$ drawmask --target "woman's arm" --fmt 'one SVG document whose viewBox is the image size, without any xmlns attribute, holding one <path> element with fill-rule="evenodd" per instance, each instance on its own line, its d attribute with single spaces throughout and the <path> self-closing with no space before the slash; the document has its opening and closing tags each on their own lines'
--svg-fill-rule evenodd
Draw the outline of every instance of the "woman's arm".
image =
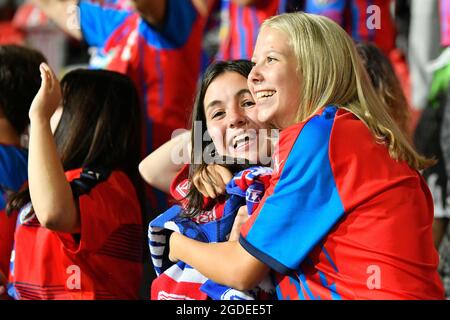
<svg viewBox="0 0 450 320">
<path fill-rule="evenodd" d="M 248 253 L 237 241 L 231 241 L 219 243 L 205 243 L 194 240 L 175 232 L 173 232 L 170 238 L 170 259 L 173 261 L 180 260 L 190 265 L 206 277 L 218 283 L 240 290 L 245 290 L 253 288 L 260 283 L 269 271 L 268 267 Z"/>
<path fill-rule="evenodd" d="M 145 20 L 152 25 L 156 27 L 160 26 L 164 21 L 166 10 L 167 4 L 167 0 L 135 0 L 134 3 L 136 9 Z"/>
<path fill-rule="evenodd" d="M 80 29 L 78 12 L 78 5 L 77 7 L 78 0 L 32 0 L 30 1 L 40 9 L 62 29 L 76 39 L 81 40 L 82 36 Z"/>
<path fill-rule="evenodd" d="M 50 118 L 59 105 L 61 100 L 61 89 L 58 81 L 52 70 L 45 64 L 41 64 L 40 68 L 42 81 L 40 89 L 33 101 L 29 111 L 30 123 L 29 158 L 28 170 L 29 178 L 29 186 L 31 199 L 35 213 L 41 225 L 46 228 L 56 231 L 75 233 L 79 232 L 80 224 L 80 219 L 78 210 L 75 203 L 70 185 L 66 178 L 63 167 L 57 152 L 56 146 L 50 125 Z"/>
<path fill-rule="evenodd" d="M 185 163 L 189 162 L 189 156 L 191 152 L 190 141 L 190 131 L 186 131 L 167 142 L 154 151 L 143 160 L 139 165 L 139 171 L 144 180 L 150 185 L 166 193 L 170 193 L 170 186 L 172 182 Z"/>
</svg>

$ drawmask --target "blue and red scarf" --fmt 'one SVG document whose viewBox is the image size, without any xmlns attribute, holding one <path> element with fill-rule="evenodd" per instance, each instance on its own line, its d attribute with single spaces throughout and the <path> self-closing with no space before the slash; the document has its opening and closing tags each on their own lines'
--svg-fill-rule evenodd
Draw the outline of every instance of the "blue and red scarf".
<svg viewBox="0 0 450 320">
<path fill-rule="evenodd" d="M 198 217 L 193 219 L 182 216 L 183 206 L 175 205 L 152 221 L 149 226 L 149 243 L 152 261 L 156 272 L 158 276 L 152 284 L 151 293 L 151 298 L 157 300 L 203 300 L 209 298 L 216 300 L 252 300 L 259 296 L 260 287 L 244 292 L 220 285 L 208 279 L 188 265 L 181 261 L 173 265 L 168 258 L 169 249 L 167 245 L 168 237 L 171 232 L 178 232 L 192 239 L 209 243 L 226 241 L 232 228 L 236 214 L 241 206 L 247 205 L 249 216 L 253 213 L 262 198 L 264 192 L 269 185 L 272 169 L 258 166 L 244 170 L 235 175 L 226 187 L 228 198 L 214 206 L 210 211 L 206 211 L 201 214 L 208 218 L 206 223 L 201 223 L 202 219 Z M 273 288 L 270 281 L 264 280 L 264 291 L 269 291 Z"/>
</svg>

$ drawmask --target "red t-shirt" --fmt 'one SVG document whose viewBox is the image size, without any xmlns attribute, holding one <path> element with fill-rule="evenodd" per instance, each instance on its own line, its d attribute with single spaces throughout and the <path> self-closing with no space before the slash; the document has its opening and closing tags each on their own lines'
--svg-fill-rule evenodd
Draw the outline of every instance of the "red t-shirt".
<svg viewBox="0 0 450 320">
<path fill-rule="evenodd" d="M 279 299 L 440 299 L 444 297 L 442 284 L 437 271 L 438 255 L 434 247 L 432 236 L 433 206 L 431 195 L 423 178 L 404 161 L 396 161 L 391 158 L 385 145 L 377 142 L 365 124 L 350 112 L 329 106 L 305 121 L 283 130 L 274 156 L 275 168 L 271 183 L 259 206 L 241 230 L 240 244 L 251 254 L 276 271 L 277 293 Z"/>
<path fill-rule="evenodd" d="M 114 171 L 107 180 L 96 185 L 90 192 L 79 197 L 78 201 L 81 220 L 81 231 L 78 242 L 75 235 L 57 232 L 41 227 L 35 215 L 28 217 L 26 206 L 20 210 L 16 232 L 8 289 L 8 294 L 17 299 L 137 299 L 142 275 L 142 246 L 143 242 L 141 209 L 133 184 L 123 172 Z M 81 169 L 66 172 L 68 182 L 80 177 Z"/>
</svg>

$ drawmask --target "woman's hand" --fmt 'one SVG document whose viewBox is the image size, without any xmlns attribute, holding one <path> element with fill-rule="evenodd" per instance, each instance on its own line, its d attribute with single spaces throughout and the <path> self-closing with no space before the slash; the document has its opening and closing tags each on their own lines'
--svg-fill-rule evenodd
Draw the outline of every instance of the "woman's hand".
<svg viewBox="0 0 450 320">
<path fill-rule="evenodd" d="M 228 241 L 238 241 L 240 236 L 240 230 L 242 226 L 248 219 L 249 218 L 247 206 L 242 206 L 238 211 L 237 215 L 236 215 Z"/>
<path fill-rule="evenodd" d="M 41 81 L 41 86 L 32 103 L 29 111 L 29 115 L 30 119 L 40 119 L 46 121 L 50 121 L 51 117 L 61 103 L 61 89 L 60 84 L 57 78 L 54 73 L 47 64 L 43 63 L 40 65 Z"/>
<path fill-rule="evenodd" d="M 223 166 L 215 164 L 210 164 L 203 170 L 197 173 L 193 177 L 192 182 L 201 194 L 206 197 L 212 198 L 214 199 L 220 195 L 225 194 L 226 190 L 226 186 L 232 178 L 231 172 Z"/>
<path fill-rule="evenodd" d="M 262 281 L 269 271 L 268 267 L 250 254 L 236 241 L 229 241 L 217 243 L 206 243 L 191 239 L 177 232 L 172 232 L 169 242 L 170 250 L 169 259 L 173 262 L 180 260 L 190 265 L 206 277 L 218 283 L 235 288 L 239 290 L 246 290 L 252 288 Z"/>
</svg>

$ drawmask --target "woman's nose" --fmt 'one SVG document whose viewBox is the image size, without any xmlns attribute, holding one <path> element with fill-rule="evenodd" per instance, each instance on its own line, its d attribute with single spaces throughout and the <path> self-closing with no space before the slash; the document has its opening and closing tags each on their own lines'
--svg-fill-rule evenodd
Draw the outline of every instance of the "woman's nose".
<svg viewBox="0 0 450 320">
<path fill-rule="evenodd" d="M 252 84 L 257 84 L 261 82 L 263 78 L 258 65 L 256 64 L 255 64 L 250 72 L 248 76 L 248 81 L 249 85 Z"/>
<path fill-rule="evenodd" d="M 230 110 L 228 118 L 228 127 L 231 128 L 238 128 L 244 126 L 246 123 L 246 119 L 245 114 L 242 109 L 238 106 Z"/>
</svg>

